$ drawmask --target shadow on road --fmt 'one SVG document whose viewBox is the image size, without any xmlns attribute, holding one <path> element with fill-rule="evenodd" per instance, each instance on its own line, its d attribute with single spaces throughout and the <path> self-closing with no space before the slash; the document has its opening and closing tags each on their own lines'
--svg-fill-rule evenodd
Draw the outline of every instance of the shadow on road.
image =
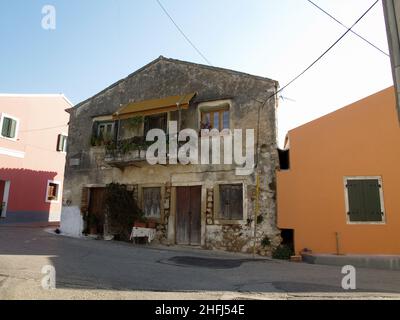
<svg viewBox="0 0 400 320">
<path fill-rule="evenodd" d="M 50 264 L 55 267 L 57 274 L 57 288 L 94 289 L 128 291 L 216 291 L 273 293 L 298 292 L 322 292 L 343 293 L 341 286 L 342 276 L 340 267 L 311 265 L 263 259 L 256 260 L 215 252 L 195 250 L 182 251 L 143 248 L 124 243 L 68 238 L 47 233 L 40 229 L 7 227 L 2 226 L 0 230 L 0 273 L 22 278 L 30 277 L 39 283 L 42 278 L 41 269 L 43 265 Z M 358 292 L 375 292 L 396 293 L 400 292 L 400 272 L 364 269 L 358 271 L 357 278 Z"/>
</svg>

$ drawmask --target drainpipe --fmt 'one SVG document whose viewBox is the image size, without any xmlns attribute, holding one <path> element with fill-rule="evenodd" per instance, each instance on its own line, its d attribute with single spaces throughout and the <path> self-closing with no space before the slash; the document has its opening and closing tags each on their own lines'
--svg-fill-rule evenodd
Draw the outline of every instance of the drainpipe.
<svg viewBox="0 0 400 320">
<path fill-rule="evenodd" d="M 176 103 L 178 110 L 178 129 L 177 127 L 178 134 L 179 134 L 181 126 L 181 109 L 180 102 L 178 102 Z"/>
<path fill-rule="evenodd" d="M 340 237 L 339 232 L 335 232 L 336 240 L 336 255 L 340 255 Z"/>
<path fill-rule="evenodd" d="M 253 258 L 255 258 L 256 252 L 256 247 L 257 229 L 257 222 L 259 211 L 259 202 L 260 184 L 260 178 L 258 172 L 256 175 L 256 201 L 254 213 L 254 226 L 253 245 Z"/>
</svg>

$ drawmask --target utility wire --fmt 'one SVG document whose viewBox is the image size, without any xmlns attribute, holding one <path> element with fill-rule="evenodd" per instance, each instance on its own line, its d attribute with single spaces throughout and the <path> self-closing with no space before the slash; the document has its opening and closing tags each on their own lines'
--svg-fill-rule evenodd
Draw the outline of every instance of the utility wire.
<svg viewBox="0 0 400 320">
<path fill-rule="evenodd" d="M 163 11 L 166 15 L 171 21 L 177 29 L 186 40 L 194 49 L 204 60 L 208 65 L 212 66 L 212 64 L 205 56 L 196 46 L 184 32 L 175 21 L 165 8 L 160 1 L 161 0 L 156 0 L 158 4 Z"/>
<path fill-rule="evenodd" d="M 324 13 L 332 19 L 342 26 L 347 29 L 349 29 L 349 28 L 336 18 L 318 5 L 314 2 L 310 0 L 307 0 L 308 2 Z M 368 40 L 367 39 L 356 32 L 352 30 L 349 31 L 370 45 L 388 57 L 390 57 L 390 55 Z"/>
<path fill-rule="evenodd" d="M 28 130 L 20 130 L 20 132 L 25 132 L 23 133 L 30 132 L 42 131 L 49 130 L 59 128 L 67 127 L 68 125 L 69 124 L 66 124 L 58 126 L 44 128 L 40 128 Z"/>
<path fill-rule="evenodd" d="M 278 90 L 273 94 L 266 99 L 262 106 L 263 107 L 269 100 L 270 99 L 274 97 L 284 90 L 292 84 L 302 76 L 309 70 L 318 62 L 331 50 L 353 29 L 367 14 L 380 0 L 376 0 L 355 22 L 350 28 L 347 28 L 347 31 L 340 36 L 334 43 L 315 60 L 306 68 L 299 74 L 290 81 L 284 86 Z"/>
<path fill-rule="evenodd" d="M 334 43 L 315 60 L 306 68 L 299 74 L 290 81 L 283 87 L 275 91 L 275 93 L 266 98 L 262 104 L 261 103 L 258 110 L 257 133 L 257 142 L 256 150 L 258 150 L 259 144 L 260 118 L 261 111 L 269 100 L 274 97 L 279 95 L 279 93 L 283 91 L 297 80 L 302 76 L 309 70 L 318 62 L 331 50 L 352 30 L 354 26 L 358 24 L 367 14 L 380 0 L 376 0 L 355 22 L 350 28 L 347 28 L 347 31 L 340 36 Z M 258 164 L 258 158 L 256 162 Z M 257 152 L 257 158 L 258 156 L 258 151 Z"/>
</svg>

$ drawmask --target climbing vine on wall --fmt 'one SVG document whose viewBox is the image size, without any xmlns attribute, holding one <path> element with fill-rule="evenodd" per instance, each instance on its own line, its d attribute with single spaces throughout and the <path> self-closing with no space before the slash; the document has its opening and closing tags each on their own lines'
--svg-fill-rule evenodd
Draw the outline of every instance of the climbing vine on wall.
<svg viewBox="0 0 400 320">
<path fill-rule="evenodd" d="M 127 241 L 129 238 L 133 225 L 135 221 L 144 221 L 144 215 L 134 199 L 132 191 L 128 191 L 126 185 L 116 183 L 112 183 L 106 186 L 106 190 L 105 203 L 109 227 L 112 233 L 122 240 Z"/>
</svg>

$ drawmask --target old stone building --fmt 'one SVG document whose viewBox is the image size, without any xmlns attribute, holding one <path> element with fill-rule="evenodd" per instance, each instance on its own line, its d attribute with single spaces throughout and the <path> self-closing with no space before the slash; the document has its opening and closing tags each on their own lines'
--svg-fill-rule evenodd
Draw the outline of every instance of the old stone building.
<svg viewBox="0 0 400 320">
<path fill-rule="evenodd" d="M 278 162 L 276 139 L 276 100 L 274 94 L 279 86 L 276 81 L 239 72 L 160 57 L 137 71 L 69 110 L 70 117 L 66 171 L 63 202 L 62 225 L 63 232 L 79 235 L 83 229 L 82 213 L 100 210 L 101 189 L 113 182 L 127 185 L 147 217 L 157 222 L 157 235 L 155 240 L 164 244 L 191 245 L 242 252 L 251 252 L 255 249 L 259 254 L 268 255 L 280 242 L 280 233 L 276 226 L 276 187 L 275 172 Z M 169 121 L 176 121 L 179 129 L 191 128 L 199 132 L 203 127 L 219 129 L 254 129 L 255 167 L 249 175 L 237 175 L 237 164 L 149 164 L 145 159 L 146 149 L 145 136 L 148 131 L 155 128 L 167 130 Z"/>
</svg>

